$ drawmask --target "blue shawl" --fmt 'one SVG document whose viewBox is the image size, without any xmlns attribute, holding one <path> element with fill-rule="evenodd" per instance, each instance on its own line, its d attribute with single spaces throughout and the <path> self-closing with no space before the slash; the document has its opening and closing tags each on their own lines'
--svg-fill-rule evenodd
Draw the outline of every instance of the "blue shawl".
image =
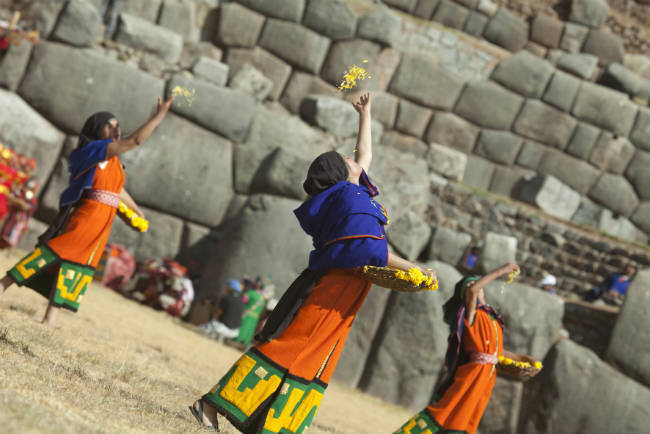
<svg viewBox="0 0 650 434">
<path fill-rule="evenodd" d="M 384 226 L 389 222 L 385 209 L 372 198 L 378 194 L 377 188 L 371 183 L 364 170 L 361 175 L 359 185 L 345 181 L 341 181 L 324 191 L 307 200 L 294 212 L 303 230 L 312 237 L 314 248 L 309 257 L 309 268 L 315 270 L 334 268 L 353 268 L 365 265 L 385 266 L 387 262 L 388 252 Z"/>
<path fill-rule="evenodd" d="M 105 160 L 108 146 L 112 139 L 93 141 L 73 151 L 68 158 L 70 178 L 69 179 L 69 185 L 62 194 L 60 200 L 59 207 L 62 208 L 67 205 L 74 205 L 80 198 L 85 190 L 92 187 L 95 172 L 97 164 Z"/>
</svg>

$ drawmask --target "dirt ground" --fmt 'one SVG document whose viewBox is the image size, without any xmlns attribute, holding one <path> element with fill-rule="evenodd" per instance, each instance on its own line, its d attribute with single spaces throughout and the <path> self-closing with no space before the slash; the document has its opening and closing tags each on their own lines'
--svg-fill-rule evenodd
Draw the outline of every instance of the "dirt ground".
<svg viewBox="0 0 650 434">
<path fill-rule="evenodd" d="M 48 329 L 40 324 L 47 301 L 32 290 L 12 287 L 0 298 L 0 431 L 4 433 L 146 433 L 159 432 L 172 433 L 207 432 L 196 423 L 187 408 L 193 401 L 211 388 L 239 356 L 238 352 L 197 334 L 187 325 L 164 314 L 139 305 L 95 284 L 88 292 L 78 313 L 61 312 L 55 330 Z M 381 401 L 339 384 L 331 384 L 326 393 L 320 409 L 309 431 L 313 433 L 391 433 L 412 415 L 411 411 Z M 20 252 L 0 252 L 0 269 L 5 270 L 19 258 Z M 220 433 L 237 433 L 235 429 L 222 418 Z"/>
</svg>

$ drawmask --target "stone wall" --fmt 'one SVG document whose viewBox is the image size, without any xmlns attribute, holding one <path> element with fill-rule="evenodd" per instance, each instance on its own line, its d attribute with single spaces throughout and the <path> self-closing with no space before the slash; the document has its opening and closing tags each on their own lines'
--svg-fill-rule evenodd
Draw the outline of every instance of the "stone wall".
<svg viewBox="0 0 650 434">
<path fill-rule="evenodd" d="M 579 26 L 537 17 L 533 26 L 486 1 L 409 0 L 377 2 L 333 0 L 235 1 L 201 0 L 128 0 L 116 16 L 118 24 L 110 38 L 102 35 L 98 0 L 24 1 L 25 14 L 40 30 L 44 40 L 37 46 L 12 47 L 0 60 L 0 141 L 39 158 L 39 178 L 44 185 L 37 217 L 45 223 L 56 213 L 58 196 L 67 183 L 67 156 L 86 117 L 96 110 L 113 110 L 128 134 L 150 116 L 156 100 L 177 85 L 197 89 L 193 104 L 175 103 L 170 114 L 143 147 L 124 155 L 128 187 L 151 221 L 149 234 L 133 233 L 117 221 L 110 239 L 130 247 L 138 259 L 171 255 L 201 264 L 204 273 L 197 298 L 219 293 L 228 277 L 251 273 L 269 274 L 281 292 L 305 265 L 311 241 L 301 232 L 291 212 L 305 197 L 299 186 L 311 159 L 330 148 L 351 153 L 356 138 L 356 115 L 346 100 L 357 96 L 335 92 L 346 67 L 363 62 L 373 76 L 359 88 L 373 91 L 373 176 L 392 219 L 387 233 L 391 247 L 410 259 L 423 261 L 440 272 L 440 292 L 410 296 L 373 289 L 346 346 L 337 377 L 366 391 L 417 410 L 428 403 L 440 376 L 447 331 L 438 308 L 461 275 L 456 268 L 467 246 L 483 241 L 482 268 L 489 268 L 514 259 L 522 264 L 521 284 L 496 284 L 487 291 L 510 325 L 505 338 L 508 348 L 543 358 L 551 350 L 549 376 L 562 387 L 564 360 L 588 350 L 573 343 L 553 344 L 566 310 L 562 300 L 531 287 L 545 271 L 558 275 L 563 296 L 577 296 L 628 261 L 646 267 L 650 262 L 647 249 L 603 236 L 598 230 L 646 244 L 650 228 L 648 81 L 620 64 L 620 44 L 596 28 L 585 33 L 596 42 L 549 57 L 529 40 L 552 46 L 579 37 Z M 520 422 L 542 418 L 526 405 L 528 393 L 548 401 L 547 392 L 500 380 L 480 432 L 545 432 L 547 425 Z M 627 356 L 622 342 L 636 317 L 648 317 L 647 309 L 632 305 L 618 320 L 606 356 L 618 369 L 617 383 L 634 386 L 637 398 L 648 394 L 644 359 Z M 644 412 L 635 408 L 632 430 L 643 426 Z M 636 284 L 634 299 L 645 299 L 648 289 Z M 44 226 L 37 220 L 24 247 Z M 609 51 L 589 54 L 588 46 L 611 47 Z M 596 355 L 598 372 L 613 372 Z M 191 320 L 201 321 L 206 314 L 195 308 Z M 420 20 L 402 10 L 435 20 Z"/>
</svg>

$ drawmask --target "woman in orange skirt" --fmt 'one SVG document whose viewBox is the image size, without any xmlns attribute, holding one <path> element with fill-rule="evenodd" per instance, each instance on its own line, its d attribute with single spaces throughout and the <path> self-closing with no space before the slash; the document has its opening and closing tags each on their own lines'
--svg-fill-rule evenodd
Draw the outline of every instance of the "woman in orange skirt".
<svg viewBox="0 0 650 434">
<path fill-rule="evenodd" d="M 396 432 L 397 434 L 475 433 L 490 398 L 496 379 L 496 366 L 499 356 L 503 355 L 517 361 L 536 362 L 532 357 L 516 354 L 503 350 L 503 320 L 495 310 L 485 302 L 484 287 L 489 283 L 499 277 L 520 269 L 516 264 L 507 264 L 481 277 L 466 277 L 457 283 L 454 294 L 444 305 L 445 320 L 450 326 L 449 344 L 446 355 L 447 377 L 439 390 L 440 399 L 413 417 Z"/>
<path fill-rule="evenodd" d="M 136 147 L 148 138 L 167 113 L 174 96 L 164 101 L 159 98 L 157 112 L 153 117 L 126 139 L 122 139 L 118 121 L 112 114 L 105 112 L 96 113 L 87 120 L 80 134 L 77 149 L 69 156 L 70 184 L 61 197 L 59 214 L 46 233 L 39 238 L 39 245 L 15 265 L 0 282 L 0 295 L 13 283 L 32 288 L 50 300 L 43 322 L 51 326 L 55 324 L 58 308 L 62 307 L 77 312 L 82 297 L 91 281 L 110 233 L 111 228 L 120 200 L 142 217 L 142 212 L 123 187 L 125 179 L 119 155 Z"/>
<path fill-rule="evenodd" d="M 405 270 L 418 266 L 388 252 L 384 229 L 388 220 L 385 210 L 373 198 L 379 193 L 366 174 L 372 159 L 370 129 L 370 97 L 367 93 L 354 106 L 360 116 L 359 133 L 354 161 L 333 151 L 321 155 L 311 164 L 303 187 L 311 197 L 294 211 L 302 227 L 313 239 L 315 249 L 310 254 L 309 265 L 285 293 L 257 337 L 261 342 L 245 353 L 212 389 L 189 408 L 202 425 L 216 429 L 218 413 L 226 417 L 236 428 L 245 433 L 301 433 L 310 425 L 337 363 L 356 314 L 369 291 L 370 283 L 352 269 L 363 265 L 390 266 Z M 435 273 L 428 269 L 426 274 L 435 278 Z"/>
</svg>

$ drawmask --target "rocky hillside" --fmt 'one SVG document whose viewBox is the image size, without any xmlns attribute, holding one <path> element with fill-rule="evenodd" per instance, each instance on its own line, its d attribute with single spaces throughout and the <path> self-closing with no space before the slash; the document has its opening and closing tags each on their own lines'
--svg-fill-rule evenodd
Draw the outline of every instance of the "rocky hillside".
<svg viewBox="0 0 650 434">
<path fill-rule="evenodd" d="M 347 346 L 338 377 L 382 398 L 417 409 L 427 403 L 440 376 L 446 337 L 439 307 L 460 275 L 455 268 L 465 248 L 483 241 L 482 267 L 517 259 L 523 266 L 522 284 L 494 286 L 489 295 L 508 320 L 507 345 L 545 360 L 545 376 L 525 386 L 500 380 L 480 432 L 556 432 L 558 427 L 578 425 L 575 432 L 597 432 L 593 427 L 627 426 L 629 431 L 649 431 L 650 414 L 635 403 L 647 401 L 650 383 L 644 356 L 650 353 L 647 336 L 632 329 L 637 318 L 648 318 L 648 272 L 640 273 L 601 356 L 572 341 L 554 341 L 566 312 L 562 301 L 527 285 L 548 271 L 558 275 L 564 296 L 578 296 L 625 263 L 650 266 L 646 245 L 650 231 L 650 84 L 646 60 L 607 27 L 612 10 L 604 0 L 564 1 L 564 13 L 516 12 L 512 3 L 483 0 L 284 0 L 280 3 L 261 0 L 128 0 L 117 10 L 100 12 L 101 0 L 48 0 L 17 2 L 0 0 L 0 18 L 8 18 L 12 7 L 23 7 L 25 23 L 41 30 L 42 43 L 12 47 L 0 60 L 0 141 L 39 159 L 38 178 L 45 187 L 32 233 L 40 231 L 56 211 L 58 196 L 67 183 L 66 156 L 74 146 L 77 132 L 88 115 L 97 110 L 112 110 L 128 133 L 150 116 L 156 99 L 178 86 L 197 90 L 193 104 L 179 102 L 148 142 L 124 157 L 128 189 L 152 220 L 149 234 L 135 234 L 117 222 L 111 239 L 129 246 L 138 258 L 172 256 L 199 263 L 204 271 L 198 298 L 219 292 L 228 277 L 248 273 L 269 274 L 282 290 L 305 265 L 310 243 L 291 214 L 305 196 L 299 187 L 310 160 L 330 148 L 351 153 L 357 128 L 355 112 L 346 101 L 356 96 L 335 91 L 346 68 L 363 62 L 373 77 L 360 88 L 373 91 L 373 138 L 376 147 L 371 175 L 392 218 L 387 232 L 391 246 L 405 256 L 428 263 L 439 271 L 442 283 L 438 293 L 410 296 L 373 289 Z M 600 388 L 634 390 L 630 395 L 602 395 L 597 404 L 614 410 L 595 412 L 586 398 L 570 406 L 573 396 L 594 396 Z M 195 308 L 191 319 L 199 322 L 206 314 Z M 589 366 L 584 378 L 575 370 L 584 363 Z M 608 384 L 583 379 L 607 377 Z"/>
</svg>

